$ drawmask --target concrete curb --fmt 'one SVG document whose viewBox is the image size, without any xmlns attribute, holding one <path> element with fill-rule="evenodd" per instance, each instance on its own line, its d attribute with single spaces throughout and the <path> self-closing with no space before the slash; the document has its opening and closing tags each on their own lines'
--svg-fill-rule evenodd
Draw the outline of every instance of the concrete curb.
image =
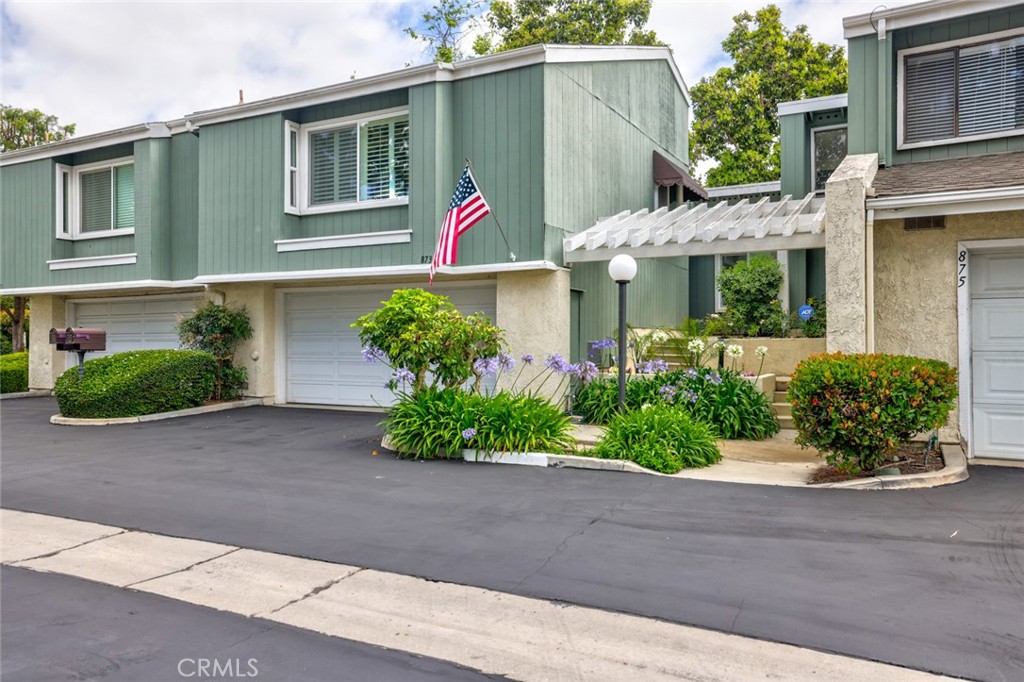
<svg viewBox="0 0 1024 682">
<path fill-rule="evenodd" d="M 941 444 L 945 466 L 942 470 L 897 476 L 875 477 L 832 483 L 809 485 L 808 488 L 833 488 L 883 490 L 899 490 L 929 488 L 953 484 L 965 480 L 969 477 L 966 458 L 960 446 L 955 444 Z"/>
<path fill-rule="evenodd" d="M 20 399 L 27 398 L 48 397 L 52 395 L 51 391 L 44 389 L 35 389 L 23 392 L 9 393 L 0 394 L 0 400 Z"/>
<path fill-rule="evenodd" d="M 241 408 L 264 405 L 263 399 L 257 398 L 249 398 L 240 400 L 168 412 L 131 417 L 100 419 L 74 418 L 57 415 L 51 416 L 50 423 L 58 425 L 77 426 L 101 426 L 143 423 L 223 411 Z"/>
</svg>

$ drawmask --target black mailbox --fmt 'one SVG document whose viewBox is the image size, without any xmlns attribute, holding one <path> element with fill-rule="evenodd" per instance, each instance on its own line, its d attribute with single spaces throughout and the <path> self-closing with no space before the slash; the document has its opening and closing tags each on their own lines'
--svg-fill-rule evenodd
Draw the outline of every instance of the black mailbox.
<svg viewBox="0 0 1024 682">
<path fill-rule="evenodd" d="M 106 334 L 104 330 L 97 328 L 69 327 L 66 331 L 65 350 L 82 352 L 87 351 L 106 351 Z"/>
</svg>

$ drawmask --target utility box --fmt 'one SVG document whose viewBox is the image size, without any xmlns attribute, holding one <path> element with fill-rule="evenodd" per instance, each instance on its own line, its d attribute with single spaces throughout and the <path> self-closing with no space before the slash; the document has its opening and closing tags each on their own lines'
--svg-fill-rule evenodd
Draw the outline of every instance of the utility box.
<svg viewBox="0 0 1024 682">
<path fill-rule="evenodd" d="M 89 351 L 106 351 L 106 332 L 99 328 L 68 327 L 66 331 L 66 335 L 65 346 L 71 346 L 65 348 L 65 350 L 82 352 Z"/>
</svg>

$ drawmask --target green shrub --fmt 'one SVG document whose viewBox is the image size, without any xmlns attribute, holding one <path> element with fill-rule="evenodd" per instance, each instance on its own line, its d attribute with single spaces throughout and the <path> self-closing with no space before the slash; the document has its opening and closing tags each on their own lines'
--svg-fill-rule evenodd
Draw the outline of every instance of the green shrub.
<svg viewBox="0 0 1024 682">
<path fill-rule="evenodd" d="M 752 336 L 780 334 L 786 322 L 778 298 L 784 277 L 780 263 L 770 256 L 758 255 L 746 261 L 741 261 L 720 273 L 715 281 L 722 294 L 722 298 L 728 312 L 728 320 L 735 334 Z"/>
<path fill-rule="evenodd" d="M 719 371 L 704 368 L 698 369 L 679 370 L 630 379 L 626 386 L 626 411 L 634 411 L 646 404 L 670 403 L 682 406 L 695 417 L 709 423 L 722 438 L 761 440 L 775 435 L 780 428 L 769 399 L 749 382 L 730 370 Z M 577 391 L 573 409 L 589 423 L 608 424 L 617 414 L 617 380 L 605 377 L 591 382 Z"/>
<path fill-rule="evenodd" d="M 24 392 L 28 390 L 28 352 L 23 352 L 15 354 L 8 354 L 0 356 L 0 393 L 11 393 Z"/>
<path fill-rule="evenodd" d="M 803 330 L 806 337 L 813 338 L 822 338 L 826 336 L 827 332 L 827 311 L 825 299 L 808 298 L 806 303 L 814 309 L 812 316 L 807 320 L 803 322 Z"/>
<path fill-rule="evenodd" d="M 216 359 L 217 365 L 213 395 L 213 399 L 230 399 L 238 397 L 247 379 L 246 369 L 233 366 L 234 353 L 240 342 L 251 338 L 253 332 L 248 313 L 244 308 L 238 309 L 207 301 L 205 305 L 195 310 L 192 315 L 179 321 L 176 330 L 183 346 L 188 349 L 207 352 Z"/>
<path fill-rule="evenodd" d="M 489 452 L 561 452 L 572 449 L 571 420 L 556 406 L 546 399 L 539 396 L 501 392 L 491 396 L 450 389 L 437 389 L 428 387 L 416 393 L 403 394 L 389 410 L 387 417 L 381 424 L 398 450 L 414 458 L 430 459 L 440 456 L 459 457 L 463 448 L 473 448 Z"/>
<path fill-rule="evenodd" d="M 55 393 L 61 414 L 68 417 L 91 418 L 112 418 L 138 416 L 195 407 L 203 403 L 211 395 L 217 370 L 217 360 L 209 353 L 198 351 L 170 350 L 146 350 L 119 353 L 87 361 L 84 366 L 84 376 L 79 380 L 77 367 L 69 369 L 56 380 Z"/>
<path fill-rule="evenodd" d="M 663 473 L 674 474 L 685 468 L 696 468 L 708 466 L 722 460 L 717 448 L 715 431 L 706 423 L 695 419 L 682 407 L 660 403 L 650 405 L 644 408 L 616 415 L 609 423 L 604 437 L 589 454 L 604 459 L 627 459 L 647 468 Z"/>
<path fill-rule="evenodd" d="M 914 434 L 941 426 L 945 423 L 957 395 L 956 371 L 944 362 L 913 357 L 878 354 L 848 354 L 814 355 L 801 362 L 794 371 L 788 393 L 799 444 L 812 446 L 824 453 L 829 463 L 851 473 L 875 469 L 904 441 Z"/>
<path fill-rule="evenodd" d="M 483 376 L 475 361 L 485 358 L 495 358 L 506 349 L 501 330 L 492 324 L 489 318 L 478 314 L 463 316 L 446 297 L 432 294 L 421 289 L 399 289 L 377 310 L 361 317 L 350 326 L 359 329 L 359 337 L 364 346 L 364 357 L 370 361 L 385 359 L 394 370 L 412 373 L 411 391 L 414 395 L 429 387 L 455 389 L 474 379 L 474 390 L 479 390 Z M 389 385 L 393 390 L 398 386 L 394 379 Z"/>
</svg>

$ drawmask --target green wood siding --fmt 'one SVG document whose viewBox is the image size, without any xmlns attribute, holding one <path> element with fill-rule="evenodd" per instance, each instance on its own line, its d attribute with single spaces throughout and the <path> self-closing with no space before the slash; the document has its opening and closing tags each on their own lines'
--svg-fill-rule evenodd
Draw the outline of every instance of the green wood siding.
<svg viewBox="0 0 1024 682">
<path fill-rule="evenodd" d="M 909 150 L 897 150 L 897 53 L 902 50 L 955 40 L 978 37 L 1001 31 L 1024 27 L 1024 4 L 1002 10 L 895 31 L 882 43 L 873 35 L 854 38 L 848 42 L 849 70 L 850 154 L 879 153 L 880 163 L 897 164 L 993 153 L 1024 150 L 1024 136 L 1020 135 L 981 141 L 944 144 Z"/>
<path fill-rule="evenodd" d="M 697 256 L 689 258 L 689 307 L 688 316 L 697 319 L 703 319 L 709 314 L 715 312 L 716 308 L 715 293 L 715 256 Z"/>
<path fill-rule="evenodd" d="M 804 113 L 780 116 L 781 138 L 781 194 L 802 197 L 808 193 L 811 183 L 810 141 Z"/>
<path fill-rule="evenodd" d="M 180 134 L 171 138 L 170 252 L 170 279 L 175 280 L 193 279 L 198 273 L 198 254 L 199 250 L 198 231 L 199 157 L 199 137 L 192 134 Z"/>
<path fill-rule="evenodd" d="M 663 61 L 551 64 L 545 66 L 544 223 L 570 233 L 591 227 L 598 218 L 629 209 L 654 208 L 653 151 L 657 150 L 686 165 L 688 161 L 688 107 L 670 72 L 669 66 Z"/>
<path fill-rule="evenodd" d="M 638 259 L 637 277 L 627 288 L 627 323 L 636 327 L 672 327 L 678 325 L 687 314 L 690 295 L 689 284 L 690 280 L 686 258 L 656 259 Z M 580 359 L 585 357 L 588 343 L 599 339 L 614 337 L 618 322 L 618 298 L 617 285 L 608 276 L 607 263 L 577 263 L 572 265 L 571 288 L 580 292 L 580 329 L 578 335 L 578 347 L 574 351 Z"/>
<path fill-rule="evenodd" d="M 53 197 L 55 177 L 54 163 L 49 160 L 40 160 L 0 168 L 0 267 L 0 285 L 6 288 L 46 285 L 48 276 L 46 261 L 53 258 L 52 252 L 55 230 L 55 203 Z"/>
</svg>

